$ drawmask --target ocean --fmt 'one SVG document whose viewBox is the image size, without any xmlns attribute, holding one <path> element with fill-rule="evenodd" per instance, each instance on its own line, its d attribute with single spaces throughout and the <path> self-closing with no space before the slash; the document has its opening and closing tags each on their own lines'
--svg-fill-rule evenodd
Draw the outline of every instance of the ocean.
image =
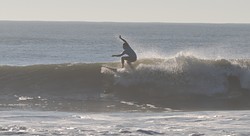
<svg viewBox="0 0 250 136">
<path fill-rule="evenodd" d="M 19 21 L 0 21 L 0 131 L 0 135 L 101 135 L 176 135 L 201 136 L 205 135 L 238 136 L 250 135 L 250 98 L 250 24 L 200 24 L 156 23 L 126 23 L 104 22 L 53 22 Z M 121 68 L 120 58 L 110 56 L 123 52 L 122 46 L 123 42 L 119 39 L 119 35 L 126 39 L 137 54 L 138 60 L 132 64 L 134 69 L 127 67 Z M 114 70 L 105 67 L 118 68 Z"/>
</svg>

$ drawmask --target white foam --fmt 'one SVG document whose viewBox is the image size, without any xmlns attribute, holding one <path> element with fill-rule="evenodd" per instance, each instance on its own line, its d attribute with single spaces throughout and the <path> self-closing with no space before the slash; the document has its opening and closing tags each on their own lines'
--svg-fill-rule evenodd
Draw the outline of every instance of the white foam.
<svg viewBox="0 0 250 136">
<path fill-rule="evenodd" d="M 241 81 L 243 87 L 250 88 L 249 84 L 250 80 L 249 76 L 250 74 L 250 68 L 241 67 L 242 64 L 233 63 L 229 60 L 221 59 L 222 60 L 208 59 L 204 59 L 198 58 L 188 53 L 180 53 L 175 56 L 176 57 L 164 59 L 155 59 L 157 58 L 139 60 L 138 65 L 136 68 L 135 72 L 127 73 L 117 71 L 119 75 L 116 79 L 117 84 L 125 86 L 137 85 L 150 83 L 155 85 L 163 87 L 162 90 L 169 88 L 174 88 L 180 91 L 186 92 L 190 91 L 192 92 L 206 94 L 210 94 L 226 92 L 228 88 L 227 83 L 228 83 L 227 76 L 234 75 L 238 77 Z"/>
</svg>

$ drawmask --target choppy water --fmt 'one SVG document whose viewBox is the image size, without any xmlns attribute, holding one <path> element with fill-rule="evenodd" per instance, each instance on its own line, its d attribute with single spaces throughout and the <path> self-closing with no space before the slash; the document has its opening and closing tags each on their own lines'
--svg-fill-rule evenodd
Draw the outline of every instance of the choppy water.
<svg viewBox="0 0 250 136">
<path fill-rule="evenodd" d="M 1 121 L 0 132 L 1 135 L 127 135 L 131 136 L 144 135 L 169 135 L 174 136 L 178 135 L 193 136 L 202 136 L 206 135 L 211 136 L 244 136 L 250 134 L 249 127 L 250 120 L 249 115 L 249 111 L 220 111 L 180 112 L 176 112 L 154 113 L 150 112 L 146 113 L 129 113 L 125 112 L 119 113 L 72 113 L 58 112 L 20 111 L 2 111 L 0 114 L 0 123 Z"/>
</svg>

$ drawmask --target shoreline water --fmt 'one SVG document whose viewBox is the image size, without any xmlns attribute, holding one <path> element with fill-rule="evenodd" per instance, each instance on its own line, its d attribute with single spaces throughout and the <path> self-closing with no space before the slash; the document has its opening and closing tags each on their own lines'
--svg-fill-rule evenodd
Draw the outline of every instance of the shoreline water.
<svg viewBox="0 0 250 136">
<path fill-rule="evenodd" d="M 2 122 L 0 126 L 0 134 L 3 135 L 249 135 L 249 111 L 214 111 L 192 112 L 176 112 L 154 113 L 83 113 L 57 112 L 51 111 L 47 112 L 33 111 L 17 111 L 13 112 L 5 111 L 0 113 L 0 121 Z"/>
</svg>

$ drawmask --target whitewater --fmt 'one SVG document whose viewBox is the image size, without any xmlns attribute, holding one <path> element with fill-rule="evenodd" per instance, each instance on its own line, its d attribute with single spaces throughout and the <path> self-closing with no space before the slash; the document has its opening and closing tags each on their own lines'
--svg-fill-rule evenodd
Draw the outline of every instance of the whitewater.
<svg viewBox="0 0 250 136">
<path fill-rule="evenodd" d="M 188 135 L 192 136 L 211 135 L 249 135 L 250 84 L 250 60 L 249 49 L 250 25 L 246 24 L 178 24 L 156 23 L 104 23 L 82 22 L 22 22 L 0 21 L 0 27 L 0 95 L 0 135 L 7 135 Z M 138 55 L 138 60 L 133 64 L 134 70 L 127 67 L 121 68 L 120 59 L 111 57 L 111 55 L 122 52 L 122 42 L 117 38 L 120 34 L 126 39 Z M 115 71 L 105 67 L 118 68 Z"/>
</svg>

